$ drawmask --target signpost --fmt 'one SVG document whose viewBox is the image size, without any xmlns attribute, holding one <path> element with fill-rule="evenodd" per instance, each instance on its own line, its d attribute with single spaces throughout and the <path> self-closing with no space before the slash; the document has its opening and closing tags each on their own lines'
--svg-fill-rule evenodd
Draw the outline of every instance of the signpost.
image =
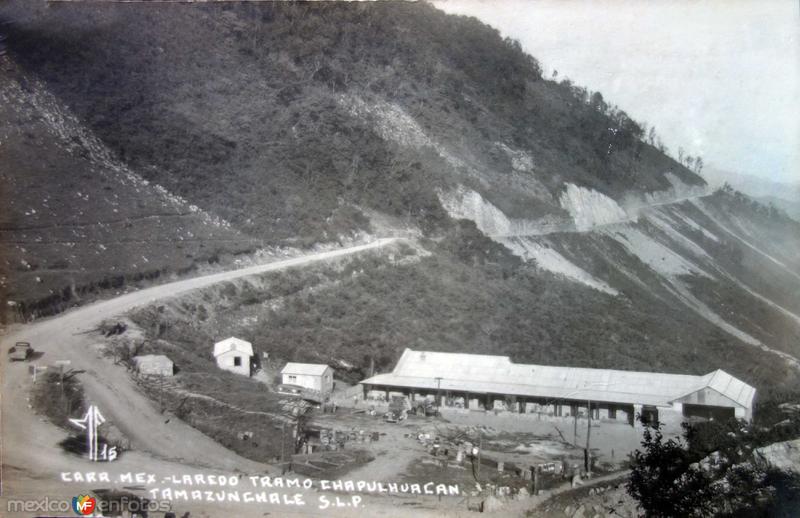
<svg viewBox="0 0 800 518">
<path fill-rule="evenodd" d="M 69 422 L 86 431 L 87 435 L 87 448 L 90 460 L 95 461 L 99 460 L 99 453 L 98 442 L 99 436 L 97 430 L 99 426 L 106 422 L 106 420 L 95 405 L 91 405 L 84 416 L 80 419 L 72 418 Z M 107 445 L 103 445 L 103 449 L 102 454 L 103 460 L 114 460 L 110 457 L 111 452 L 116 457 L 115 447 L 111 448 L 112 452 L 107 451 Z"/>
</svg>

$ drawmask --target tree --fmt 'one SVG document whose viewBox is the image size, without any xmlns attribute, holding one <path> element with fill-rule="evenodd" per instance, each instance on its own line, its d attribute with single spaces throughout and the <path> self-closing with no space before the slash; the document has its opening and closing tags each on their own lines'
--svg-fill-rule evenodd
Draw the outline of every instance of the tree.
<svg viewBox="0 0 800 518">
<path fill-rule="evenodd" d="M 698 175 L 702 172 L 704 164 L 702 158 L 698 156 L 695 160 L 695 171 Z"/>
<path fill-rule="evenodd" d="M 710 515 L 709 485 L 700 471 L 690 469 L 692 461 L 683 442 L 675 439 L 664 440 L 659 424 L 652 428 L 647 425 L 644 430 L 642 444 L 643 450 L 636 450 L 633 455 L 632 471 L 626 486 L 628 493 L 635 498 L 648 517 L 698 517 Z"/>
<path fill-rule="evenodd" d="M 770 428 L 755 426 L 736 419 L 706 422 L 695 425 L 684 424 L 683 438 L 664 441 L 659 425 L 653 428 L 647 427 L 643 433 L 642 448 L 633 454 L 631 475 L 626 485 L 627 492 L 636 499 L 647 517 L 754 516 L 794 516 L 786 509 L 796 509 L 800 498 L 800 482 L 796 476 L 766 466 L 752 453 L 757 447 L 795 437 L 800 428 L 800 415 Z"/>
<path fill-rule="evenodd" d="M 648 141 L 651 146 L 655 146 L 656 145 L 657 137 L 655 126 L 651 126 L 649 130 L 648 135 Z"/>
<path fill-rule="evenodd" d="M 600 92 L 595 92 L 591 95 L 590 102 L 590 106 L 595 109 L 601 113 L 605 114 L 608 110 L 608 106 Z"/>
</svg>

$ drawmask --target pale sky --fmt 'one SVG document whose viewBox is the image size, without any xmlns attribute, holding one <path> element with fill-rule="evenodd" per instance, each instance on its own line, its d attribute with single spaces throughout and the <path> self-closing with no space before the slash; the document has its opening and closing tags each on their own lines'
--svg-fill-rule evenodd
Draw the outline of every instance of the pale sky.
<svg viewBox="0 0 800 518">
<path fill-rule="evenodd" d="M 800 181 L 800 0 L 591 0 L 434 0 L 434 5 L 449 13 L 471 15 L 498 29 L 502 35 L 519 40 L 525 50 L 539 60 L 548 79 L 554 69 L 577 84 L 602 92 L 607 102 L 614 103 L 638 121 L 653 125 L 674 157 L 680 145 L 688 154 L 702 156 L 707 165 L 735 172 L 762 176 L 777 181 Z"/>
</svg>

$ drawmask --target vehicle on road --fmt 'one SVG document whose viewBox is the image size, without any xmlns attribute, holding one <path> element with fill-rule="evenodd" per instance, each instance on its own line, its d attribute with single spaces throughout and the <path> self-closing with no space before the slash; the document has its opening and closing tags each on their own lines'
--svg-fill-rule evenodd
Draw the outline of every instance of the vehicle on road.
<svg viewBox="0 0 800 518">
<path fill-rule="evenodd" d="M 9 356 L 11 361 L 24 361 L 28 359 L 32 354 L 33 350 L 29 342 L 16 342 L 15 345 L 10 348 L 9 352 Z"/>
</svg>

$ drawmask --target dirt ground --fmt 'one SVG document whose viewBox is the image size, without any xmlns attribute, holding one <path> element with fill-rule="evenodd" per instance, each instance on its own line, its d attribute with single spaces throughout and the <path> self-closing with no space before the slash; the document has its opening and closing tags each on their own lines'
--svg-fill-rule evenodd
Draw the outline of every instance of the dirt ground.
<svg viewBox="0 0 800 518">
<path fill-rule="evenodd" d="M 499 417 L 492 413 L 472 412 L 465 414 L 446 412 L 440 417 L 422 417 L 411 414 L 406 420 L 396 423 L 385 422 L 382 416 L 386 409 L 376 402 L 359 400 L 354 407 L 349 395 L 355 391 L 346 389 L 337 399 L 342 405 L 336 414 L 315 414 L 311 422 L 315 426 L 350 432 L 379 433 L 379 441 L 358 443 L 357 447 L 366 449 L 374 456 L 373 460 L 348 472 L 346 476 L 355 479 L 418 482 L 433 480 L 457 484 L 467 493 L 475 493 L 488 484 L 515 488 L 531 486 L 515 470 L 548 463 L 564 463 L 568 466 L 582 467 L 585 431 L 579 430 L 576 446 L 564 440 L 557 430 L 564 423 L 530 420 L 520 421 Z M 632 449 L 638 444 L 635 429 L 621 423 L 593 422 L 592 434 L 595 475 L 620 469 Z M 480 446 L 484 463 L 479 464 L 466 457 L 460 463 L 456 461 L 457 442 L 464 440 Z M 430 445 L 417 440 L 420 434 L 427 434 L 431 441 L 438 436 L 441 442 L 440 448 L 450 450 L 447 458 L 430 454 Z M 567 474 L 542 474 L 540 488 L 554 487 L 563 483 Z M 504 462 L 504 472 L 498 471 L 497 462 Z"/>
<path fill-rule="evenodd" d="M 546 416 L 538 418 L 531 414 L 521 418 L 512 412 L 486 412 L 482 410 L 465 411 L 441 408 L 441 417 L 421 419 L 412 416 L 408 422 L 399 424 L 406 427 L 414 425 L 417 433 L 426 432 L 444 437 L 458 435 L 466 435 L 474 442 L 483 441 L 483 447 L 494 459 L 523 466 L 527 466 L 564 460 L 583 462 L 583 453 L 588 431 L 590 451 L 599 471 L 609 471 L 624 467 L 630 454 L 640 446 L 642 428 L 633 428 L 625 422 L 609 420 L 592 420 L 590 430 L 585 416 L 576 420 L 571 417 L 557 418 Z M 374 409 L 377 416 L 373 421 L 380 421 L 379 417 L 388 409 L 386 403 L 373 400 L 362 400 L 359 386 L 349 387 L 343 385 L 333 396 L 341 408 L 366 410 Z M 350 426 L 348 418 L 342 417 L 344 426 Z M 354 395 L 357 399 L 354 408 Z"/>
<path fill-rule="evenodd" d="M 560 418 L 524 419 L 516 419 L 513 414 L 505 416 L 479 411 L 465 413 L 444 411 L 444 417 L 452 424 L 462 426 L 485 427 L 496 432 L 494 440 L 497 446 L 507 451 L 511 460 L 528 460 L 546 462 L 565 456 L 570 457 L 579 456 L 582 460 L 587 436 L 587 419 L 578 417 L 576 427 L 574 418 L 568 417 Z M 592 420 L 589 436 L 591 452 L 597 463 L 607 465 L 606 469 L 619 468 L 628 460 L 628 455 L 640 446 L 641 430 L 619 421 L 603 420 Z"/>
<path fill-rule="evenodd" d="M 155 476 L 156 486 L 173 475 L 228 474 L 245 481 L 250 476 L 279 475 L 278 466 L 247 460 L 181 420 L 161 413 L 159 404 L 136 387 L 128 371 L 105 354 L 103 340 L 95 331 L 101 322 L 118 317 L 133 307 L 199 287 L 270 268 L 286 267 L 345 253 L 341 251 L 178 282 L 136 292 L 66 312 L 59 316 L 3 330 L 2 346 L 5 350 L 17 340 L 29 341 L 43 355 L 30 362 L 10 363 L 4 353 L 0 358 L 2 373 L 2 494 L 0 505 L 4 516 L 30 516 L 25 512 L 7 512 L 9 500 L 43 498 L 69 500 L 77 494 L 104 489 L 123 489 L 145 496 L 154 484 L 125 482 L 124 473 L 141 473 Z M 432 418 L 412 417 L 402 423 L 386 423 L 378 416 L 352 412 L 352 408 L 343 407 L 334 415 L 317 412 L 311 422 L 324 426 L 349 431 L 378 432 L 379 440 L 346 444 L 346 451 L 357 450 L 369 454 L 334 475 L 342 479 L 418 483 L 445 480 L 458 484 L 462 493 L 457 497 L 364 494 L 360 508 L 369 516 L 463 516 L 472 502 L 484 500 L 488 483 L 514 485 L 513 477 L 481 465 L 477 480 L 483 490 L 478 494 L 470 462 L 456 463 L 450 455 L 446 465 L 438 463 L 418 437 L 421 433 L 444 438 L 463 432 L 482 445 L 484 456 L 525 466 L 565 455 L 574 457 L 574 449 L 548 426 L 539 427 L 483 413 Z M 68 361 L 70 368 L 85 371 L 79 376 L 89 402 L 98 406 L 105 417 L 129 439 L 132 448 L 113 463 L 96 464 L 68 453 L 57 445 L 70 434 L 33 412 L 29 402 L 32 365 L 52 366 L 58 361 Z M 214 503 L 178 502 L 172 509 L 196 516 L 262 516 L 266 513 L 283 516 L 353 516 L 353 507 L 323 508 L 312 504 L 301 508 L 280 504 Z M 64 481 L 60 477 L 65 473 L 102 471 L 109 472 L 110 482 Z M 520 501 L 503 516 L 522 515 L 542 498 Z M 315 488 L 298 492 L 312 502 L 323 496 L 341 496 Z M 599 431 L 597 445 L 603 450 L 603 433 Z M 359 400 L 357 408 L 367 410 L 366 404 Z"/>
<path fill-rule="evenodd" d="M 124 488 L 127 484 L 119 476 L 126 473 L 149 473 L 159 481 L 174 475 L 209 473 L 215 474 L 272 475 L 280 472 L 275 466 L 249 461 L 220 445 L 179 419 L 171 419 L 161 414 L 155 403 L 136 388 L 125 368 L 115 364 L 104 354 L 102 342 L 93 331 L 105 320 L 121 315 L 132 307 L 217 282 L 270 269 L 277 269 L 384 245 L 390 241 L 379 241 L 374 244 L 202 277 L 177 282 L 143 290 L 71 310 L 55 317 L 2 329 L 1 347 L 4 352 L 17 340 L 29 341 L 42 356 L 30 362 L 9 362 L 6 354 L 0 355 L 2 382 L 1 445 L 2 449 L 0 513 L 4 516 L 31 516 L 30 512 L 7 512 L 9 501 L 20 499 L 59 499 L 70 501 L 76 494 L 103 488 Z M 66 452 L 57 445 L 70 434 L 33 412 L 28 400 L 32 384 L 31 367 L 52 367 L 58 361 L 69 361 L 69 367 L 84 371 L 80 376 L 89 402 L 98 406 L 107 420 L 112 423 L 129 439 L 132 449 L 112 463 L 96 464 Z M 183 511 L 191 511 L 193 516 L 263 516 L 266 511 L 284 516 L 299 515 L 347 515 L 347 508 L 320 510 L 309 507 L 296 509 L 282 505 L 212 504 L 205 502 L 188 502 L 175 507 Z M 109 472 L 110 482 L 66 482 L 60 479 L 61 473 L 96 472 L 102 470 Z M 393 507 L 381 508 L 382 499 L 364 498 L 374 516 L 399 516 Z M 142 493 L 147 487 L 137 484 L 133 490 Z M 316 490 L 311 490 L 311 498 L 319 494 Z"/>
</svg>

